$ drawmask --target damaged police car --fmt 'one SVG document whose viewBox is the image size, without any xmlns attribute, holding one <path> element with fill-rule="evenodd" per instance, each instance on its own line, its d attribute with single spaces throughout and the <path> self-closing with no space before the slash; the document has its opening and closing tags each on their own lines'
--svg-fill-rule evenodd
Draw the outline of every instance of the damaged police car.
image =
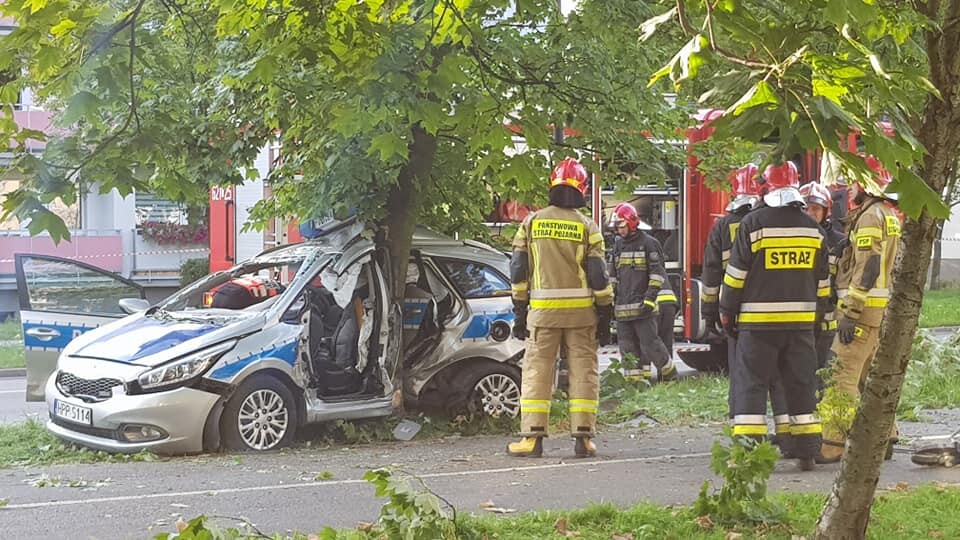
<svg viewBox="0 0 960 540">
<path fill-rule="evenodd" d="M 277 247 L 231 269 L 204 278 L 150 308 L 134 284 L 100 272 L 94 285 L 77 282 L 96 269 L 72 261 L 37 255 L 16 256 L 29 378 L 28 399 L 45 399 L 49 410 L 48 429 L 61 439 L 112 452 L 194 453 L 222 449 L 265 451 L 288 445 L 301 425 L 318 422 L 391 415 L 402 394 L 409 403 L 437 402 L 447 410 L 465 410 L 497 416 L 519 414 L 521 342 L 510 339 L 513 317 L 506 255 L 484 244 L 456 240 L 422 229 L 415 235 L 403 306 L 392 303 L 387 255 L 362 236 L 360 223 L 337 223 L 306 243 Z M 71 289 L 104 292 L 105 300 L 88 297 L 67 308 L 55 306 Z M 55 366 L 41 357 L 59 354 Z M 125 312 L 134 313 L 104 325 Z"/>
</svg>

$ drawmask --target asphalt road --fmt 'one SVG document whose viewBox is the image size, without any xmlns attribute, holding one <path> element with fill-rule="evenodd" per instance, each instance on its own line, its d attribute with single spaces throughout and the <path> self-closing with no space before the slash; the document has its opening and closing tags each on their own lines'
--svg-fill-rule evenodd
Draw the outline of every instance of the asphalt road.
<svg viewBox="0 0 960 540">
<path fill-rule="evenodd" d="M 709 450 L 718 427 L 670 428 L 609 432 L 599 435 L 600 457 L 584 460 L 571 459 L 572 443 L 565 435 L 548 439 L 544 459 L 518 460 L 504 455 L 505 437 L 451 438 L 433 441 L 369 445 L 352 448 L 302 449 L 266 455 L 204 456 L 147 463 L 70 465 L 0 471 L 0 498 L 10 501 L 0 512 L 4 538 L 79 538 L 120 539 L 151 538 L 160 532 L 173 532 L 177 517 L 213 516 L 220 525 L 233 525 L 243 517 L 267 533 L 292 531 L 317 532 L 324 526 L 345 527 L 376 521 L 382 501 L 375 499 L 373 488 L 360 478 L 367 469 L 391 465 L 419 475 L 430 488 L 463 512 L 482 514 L 484 503 L 512 512 L 583 507 L 591 503 L 608 502 L 623 506 L 643 501 L 671 504 L 692 503 L 703 480 L 710 478 Z M 906 454 L 899 453 L 883 467 L 880 488 L 903 482 L 913 485 L 929 482 L 960 483 L 960 468 L 923 468 L 913 465 Z M 831 484 L 840 465 L 821 466 L 811 473 L 801 473 L 793 462 L 783 461 L 771 479 L 771 489 L 787 491 L 826 491 Z"/>
</svg>

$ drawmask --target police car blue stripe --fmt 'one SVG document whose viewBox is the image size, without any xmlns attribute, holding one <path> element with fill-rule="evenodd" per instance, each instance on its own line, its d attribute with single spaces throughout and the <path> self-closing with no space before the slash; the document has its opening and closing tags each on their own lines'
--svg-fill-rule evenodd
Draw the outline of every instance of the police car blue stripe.
<svg viewBox="0 0 960 540">
<path fill-rule="evenodd" d="M 297 341 L 292 341 L 248 356 L 221 367 L 211 373 L 208 377 L 212 379 L 225 380 L 231 378 L 241 371 L 248 365 L 256 361 L 272 358 L 281 360 L 288 363 L 293 366 L 296 360 Z"/>
</svg>

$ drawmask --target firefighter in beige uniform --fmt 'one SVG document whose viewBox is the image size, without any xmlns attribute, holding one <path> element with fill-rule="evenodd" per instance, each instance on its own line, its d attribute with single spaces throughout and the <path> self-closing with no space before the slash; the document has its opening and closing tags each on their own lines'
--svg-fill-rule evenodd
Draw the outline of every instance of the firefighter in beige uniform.
<svg viewBox="0 0 960 540">
<path fill-rule="evenodd" d="M 858 401 L 861 389 L 878 347 L 881 322 L 888 301 L 892 270 L 899 246 L 901 226 L 900 219 L 883 196 L 883 192 L 891 180 L 891 176 L 873 156 L 866 156 L 867 165 L 876 172 L 874 180 L 878 189 L 866 188 L 859 183 L 850 183 L 848 195 L 855 208 L 849 212 L 846 221 L 849 241 L 839 261 L 836 285 L 839 302 L 836 314 L 838 328 L 833 347 L 836 367 L 830 382 L 838 389 Z M 823 444 L 819 461 L 825 463 L 838 461 L 842 458 L 846 435 L 826 425 L 823 432 Z M 894 424 L 888 448 L 887 459 L 897 436 L 897 428 Z M 831 404 L 821 403 L 821 410 Z"/>
<path fill-rule="evenodd" d="M 538 457 L 542 455 L 542 438 L 546 436 L 557 358 L 562 344 L 566 349 L 569 372 L 569 405 L 571 430 L 575 440 L 575 455 L 580 458 L 595 455 L 595 446 L 591 439 L 594 432 L 599 393 L 597 340 L 608 341 L 612 314 L 612 293 L 605 265 L 603 236 L 598 227 L 576 209 L 585 205 L 584 196 L 588 188 L 588 175 L 582 164 L 569 157 L 555 167 L 550 180 L 550 205 L 527 217 L 514 238 L 511 274 L 515 315 L 514 336 L 526 340 L 526 350 L 523 362 L 521 406 L 521 441 L 508 444 L 508 455 Z"/>
</svg>

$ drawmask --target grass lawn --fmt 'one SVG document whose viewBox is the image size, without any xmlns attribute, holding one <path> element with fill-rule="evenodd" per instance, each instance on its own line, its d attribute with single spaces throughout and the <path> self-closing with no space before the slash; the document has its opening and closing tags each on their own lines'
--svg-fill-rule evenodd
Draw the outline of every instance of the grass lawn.
<svg viewBox="0 0 960 540">
<path fill-rule="evenodd" d="M 21 326 L 19 321 L 12 319 L 8 319 L 8 320 L 0 324 L 0 341 L 20 340 L 22 336 L 21 331 Z"/>
<path fill-rule="evenodd" d="M 12 319 L 0 324 L 0 342 L 17 342 L 10 344 L 4 344 L 0 343 L 0 369 L 7 368 L 11 368 L 24 367 L 24 353 L 20 322 Z"/>
<path fill-rule="evenodd" d="M 722 540 L 756 538 L 791 540 L 808 536 L 812 531 L 826 498 L 824 494 L 795 493 L 775 495 L 771 497 L 789 510 L 786 521 L 781 524 L 752 526 L 746 525 L 720 526 L 707 517 L 699 518 L 691 508 L 686 506 L 666 507 L 645 503 L 626 509 L 620 509 L 608 504 L 592 506 L 582 510 L 532 512 L 504 518 L 487 515 L 478 517 L 479 510 L 473 510 L 473 515 L 465 513 L 471 509 L 459 509 L 456 538 L 464 540 L 520 540 L 548 538 L 576 538 L 586 540 L 639 540 L 643 539 Z M 960 489 L 937 485 L 927 485 L 899 492 L 879 493 L 871 515 L 867 539 L 883 539 L 960 538 L 960 518 L 955 510 L 960 507 Z M 219 531 L 222 539 L 263 538 L 305 540 L 309 538 L 328 538 L 340 540 L 374 540 L 388 537 L 377 527 L 364 526 L 359 529 L 335 531 L 327 529 L 319 535 L 270 536 L 246 535 L 235 530 Z M 193 530 L 189 538 L 210 538 Z"/>
<path fill-rule="evenodd" d="M 664 425 L 684 425 L 723 422 L 727 417 L 727 403 L 728 381 L 726 377 L 715 375 L 700 374 L 679 381 L 648 387 L 642 383 L 628 385 L 621 389 L 602 396 L 600 419 L 601 423 L 612 424 L 626 421 L 641 413 Z"/>
<path fill-rule="evenodd" d="M 145 452 L 131 455 L 113 454 L 81 448 L 63 443 L 48 432 L 41 422 L 34 420 L 29 420 L 21 423 L 0 425 L 0 469 L 21 466 L 33 466 L 57 463 L 119 462 L 138 461 L 151 461 L 157 459 L 153 454 Z"/>
<path fill-rule="evenodd" d="M 24 353 L 24 349 L 22 344 L 16 345 L 0 345 L 0 369 L 9 368 L 21 368 L 25 366 Z"/>
<path fill-rule="evenodd" d="M 918 325 L 923 328 L 943 326 L 960 326 L 960 289 L 954 287 L 953 289 L 929 290 L 924 293 L 923 302 Z"/>
</svg>

